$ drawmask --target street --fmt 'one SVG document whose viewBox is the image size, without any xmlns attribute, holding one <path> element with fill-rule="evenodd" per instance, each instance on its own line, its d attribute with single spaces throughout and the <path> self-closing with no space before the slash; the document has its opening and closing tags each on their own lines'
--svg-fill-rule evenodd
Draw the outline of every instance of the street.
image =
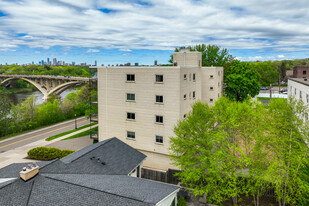
<svg viewBox="0 0 309 206">
<path fill-rule="evenodd" d="M 74 120 L 69 120 L 64 122 L 45 127 L 40 129 L 29 132 L 16 136 L 0 141 L 0 153 L 2 153 L 22 146 L 40 140 L 45 139 L 48 137 L 65 132 L 70 130 L 75 129 L 75 120 L 73 119 Z M 82 117 L 77 119 L 77 127 L 79 127 L 90 123 L 91 122 L 84 117 Z"/>
</svg>

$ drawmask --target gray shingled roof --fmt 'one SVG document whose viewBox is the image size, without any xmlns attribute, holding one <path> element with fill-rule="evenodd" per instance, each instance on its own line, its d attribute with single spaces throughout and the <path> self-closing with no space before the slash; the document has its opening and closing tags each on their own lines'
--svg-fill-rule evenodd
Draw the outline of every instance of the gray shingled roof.
<svg viewBox="0 0 309 206">
<path fill-rule="evenodd" d="M 116 138 L 112 138 L 107 140 L 88 146 L 78 151 L 73 153 L 57 162 L 57 166 L 54 164 L 46 166 L 42 171 L 43 172 L 63 174 L 104 174 L 123 175 L 127 175 L 141 163 L 146 157 L 145 155 L 138 151 Z"/>
<path fill-rule="evenodd" d="M 25 182 L 19 178 L 2 183 L 0 183 L 0 205 L 8 206 L 15 205 L 42 205 L 46 206 L 53 205 L 87 205 L 91 206 L 96 205 L 104 205 L 119 206 L 126 205 L 147 206 L 154 205 L 172 193 L 178 191 L 179 187 L 138 178 L 126 176 L 143 161 L 146 156 L 116 138 L 112 138 L 105 141 L 92 145 L 70 155 L 63 159 L 37 163 L 40 167 L 40 173 L 30 180 Z M 18 177 L 22 168 L 28 165 L 28 163 L 19 163 L 17 164 L 12 164 L 4 168 L 0 169 L 0 178 Z"/>
</svg>

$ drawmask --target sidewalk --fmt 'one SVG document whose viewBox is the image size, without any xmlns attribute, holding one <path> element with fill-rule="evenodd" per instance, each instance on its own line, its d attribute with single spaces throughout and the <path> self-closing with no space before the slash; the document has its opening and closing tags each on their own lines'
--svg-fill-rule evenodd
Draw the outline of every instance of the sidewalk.
<svg viewBox="0 0 309 206">
<path fill-rule="evenodd" d="M 88 145 L 92 144 L 92 140 L 91 140 L 88 135 L 87 138 L 91 141 L 86 141 L 86 137 L 77 138 L 69 140 L 58 142 L 62 139 L 66 138 L 90 129 L 90 127 L 83 129 L 53 140 L 49 141 L 41 140 L 22 146 L 9 151 L 4 152 L 0 154 L 0 168 L 2 168 L 13 163 L 34 162 L 38 162 L 38 160 L 35 160 L 25 159 L 27 156 L 27 152 L 31 149 L 37 147 L 45 146 L 50 147 L 56 147 L 60 149 L 68 149 L 77 150 L 82 148 Z"/>
</svg>

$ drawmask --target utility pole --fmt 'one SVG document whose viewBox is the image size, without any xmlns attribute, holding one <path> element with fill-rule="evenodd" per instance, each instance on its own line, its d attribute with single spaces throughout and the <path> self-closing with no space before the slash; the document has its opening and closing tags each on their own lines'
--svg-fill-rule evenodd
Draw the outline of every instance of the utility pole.
<svg viewBox="0 0 309 206">
<path fill-rule="evenodd" d="M 77 131 L 77 124 L 76 117 L 76 113 L 75 115 L 75 128 Z"/>
</svg>

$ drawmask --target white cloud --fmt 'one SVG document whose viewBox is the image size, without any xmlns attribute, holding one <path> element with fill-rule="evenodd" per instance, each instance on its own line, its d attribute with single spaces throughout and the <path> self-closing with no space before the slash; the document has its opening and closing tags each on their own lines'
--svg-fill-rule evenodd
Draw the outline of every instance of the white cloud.
<svg viewBox="0 0 309 206">
<path fill-rule="evenodd" d="M 283 55 L 278 55 L 278 58 L 285 58 L 285 56 Z"/>
<path fill-rule="evenodd" d="M 150 49 L 169 50 L 178 46 L 202 43 L 216 44 L 222 47 L 230 49 L 272 49 L 278 52 L 288 49 L 301 51 L 309 45 L 309 27 L 303 26 L 309 24 L 309 5 L 307 0 L 292 1 L 288 0 L 277 1 L 261 0 L 240 0 L 236 1 L 220 0 L 197 1 L 185 0 L 180 1 L 148 0 L 149 5 L 140 5 L 135 1 L 105 0 L 60 0 L 50 1 L 40 0 L 6 1 L 0 0 L 0 9 L 9 16 L 1 17 L 0 34 L 0 45 L 9 43 L 11 47 L 26 46 L 32 47 L 49 48 L 54 46 L 99 48 L 110 49 L 117 49 L 128 53 L 133 49 Z M 97 9 L 110 9 L 111 13 L 104 13 Z M 88 52 L 99 52 L 99 49 L 88 49 Z M 18 33 L 27 34 L 19 37 Z"/>
<path fill-rule="evenodd" d="M 96 53 L 101 51 L 97 49 L 96 49 L 89 49 L 88 48 L 87 53 Z"/>
</svg>

